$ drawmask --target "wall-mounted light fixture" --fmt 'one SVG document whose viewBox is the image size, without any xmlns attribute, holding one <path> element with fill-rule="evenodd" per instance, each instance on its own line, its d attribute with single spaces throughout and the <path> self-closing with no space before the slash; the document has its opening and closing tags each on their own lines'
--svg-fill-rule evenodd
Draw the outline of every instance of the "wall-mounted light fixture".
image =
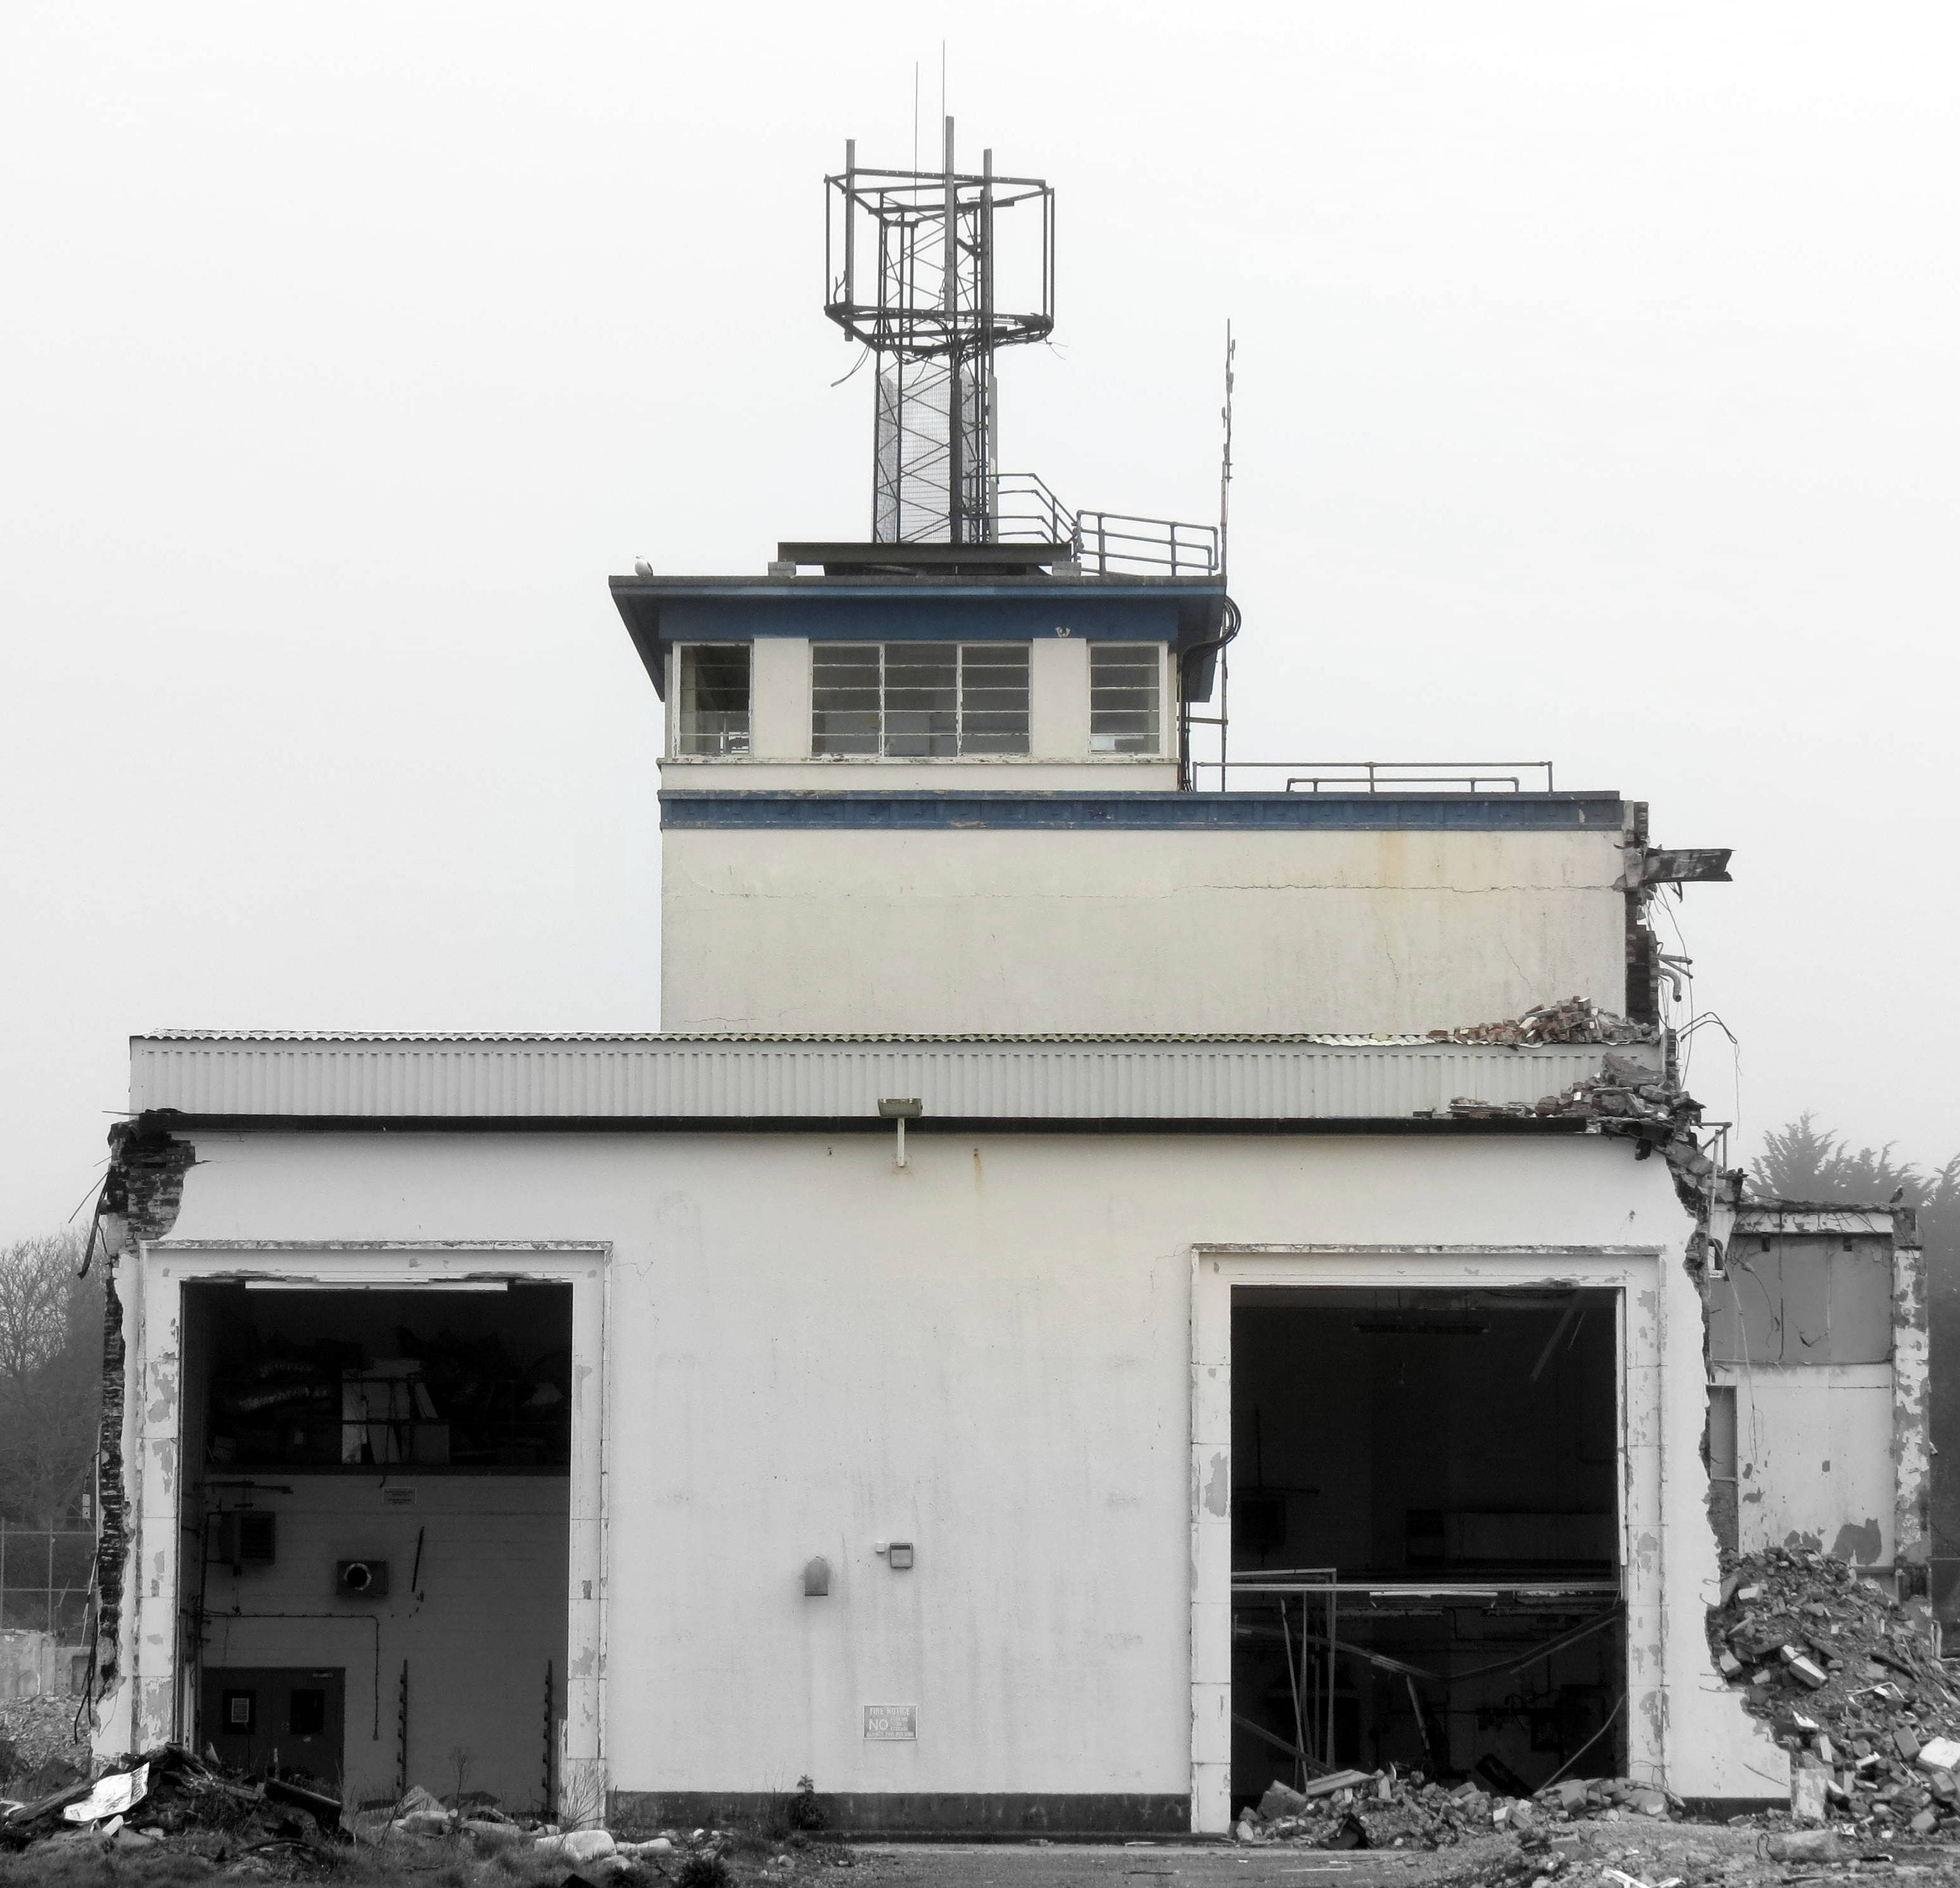
<svg viewBox="0 0 1960 1888">
<path fill-rule="evenodd" d="M 895 1167 L 902 1169 L 908 1165 L 905 1147 L 905 1124 L 908 1120 L 916 1119 L 922 1115 L 922 1101 L 918 1098 L 884 1098 L 877 1103 L 880 1117 L 896 1122 L 896 1135 Z"/>
<path fill-rule="evenodd" d="M 830 1587 L 831 1569 L 828 1560 L 821 1555 L 813 1557 L 807 1562 L 803 1571 L 803 1591 L 805 1597 L 828 1597 Z"/>
</svg>

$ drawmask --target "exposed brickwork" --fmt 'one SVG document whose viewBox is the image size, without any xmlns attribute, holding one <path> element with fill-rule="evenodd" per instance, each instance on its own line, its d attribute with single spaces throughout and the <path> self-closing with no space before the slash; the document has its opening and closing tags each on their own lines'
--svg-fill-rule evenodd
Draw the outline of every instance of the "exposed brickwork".
<svg viewBox="0 0 1960 1888">
<path fill-rule="evenodd" d="M 99 1528 L 95 1573 L 97 1612 L 92 1691 L 110 1686 L 119 1675 L 124 1568 L 128 1551 L 129 1499 L 122 1447 L 126 1352 L 116 1255 L 113 1247 L 103 1259 L 105 1285 L 102 1369 L 103 1396 L 97 1460 Z M 111 1160 L 100 1208 L 103 1218 L 126 1224 L 126 1240 L 162 1238 L 173 1228 L 180 1208 L 183 1178 L 196 1157 L 192 1145 L 141 1123 L 123 1123 L 110 1130 Z"/>
</svg>

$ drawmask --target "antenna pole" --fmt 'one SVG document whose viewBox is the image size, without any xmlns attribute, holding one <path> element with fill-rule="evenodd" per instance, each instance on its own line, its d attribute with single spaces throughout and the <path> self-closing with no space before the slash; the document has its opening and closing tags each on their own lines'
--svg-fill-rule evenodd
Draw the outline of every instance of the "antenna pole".
<svg viewBox="0 0 1960 1888">
<path fill-rule="evenodd" d="M 949 376 L 947 406 L 949 542 L 956 545 L 963 542 L 964 425 L 957 288 L 959 272 L 957 186 L 955 170 L 955 126 L 950 114 L 943 119 L 943 307 L 947 328 Z"/>
</svg>

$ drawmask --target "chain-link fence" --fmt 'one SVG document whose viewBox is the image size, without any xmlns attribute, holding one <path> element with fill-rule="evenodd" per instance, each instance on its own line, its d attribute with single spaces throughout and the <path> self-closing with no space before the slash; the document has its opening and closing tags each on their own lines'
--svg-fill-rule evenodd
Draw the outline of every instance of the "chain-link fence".
<svg viewBox="0 0 1960 1888">
<path fill-rule="evenodd" d="M 0 1629 L 45 1633 L 59 1644 L 76 1644 L 85 1641 L 87 1603 L 95 1543 L 91 1530 L 29 1529 L 0 1520 Z"/>
<path fill-rule="evenodd" d="M 85 1680 L 88 1605 L 95 1536 L 87 1530 L 32 1529 L 0 1521 L 0 1704 L 79 1689 Z"/>
</svg>

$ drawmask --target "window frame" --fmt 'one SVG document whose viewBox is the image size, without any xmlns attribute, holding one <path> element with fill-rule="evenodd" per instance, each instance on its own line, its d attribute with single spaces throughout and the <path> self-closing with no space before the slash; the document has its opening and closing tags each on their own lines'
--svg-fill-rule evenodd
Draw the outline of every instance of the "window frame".
<svg viewBox="0 0 1960 1888">
<path fill-rule="evenodd" d="M 746 641 L 700 639 L 673 644 L 670 693 L 670 721 L 668 744 L 669 757 L 685 759 L 746 759 L 752 756 L 755 718 L 755 654 L 752 643 Z M 687 710 L 689 656 L 701 650 L 742 651 L 746 672 L 746 705 L 743 712 L 743 727 L 739 731 L 720 731 L 723 744 L 713 750 L 688 747 L 685 718 Z M 728 745 L 731 736 L 740 740 L 740 747 Z M 708 711 L 725 715 L 731 711 Z"/>
<path fill-rule="evenodd" d="M 871 641 L 813 639 L 810 645 L 810 753 L 822 760 L 918 762 L 1028 758 L 1032 753 L 1032 664 L 1031 642 L 1016 638 L 963 640 L 913 638 Z M 892 741 L 929 741 L 945 737 L 942 733 L 895 734 L 889 723 L 893 715 L 945 714 L 946 709 L 892 708 L 889 651 L 894 648 L 946 651 L 952 656 L 951 751 L 894 753 Z M 840 658 L 847 652 L 861 660 L 866 651 L 877 652 L 876 705 L 873 708 L 824 708 L 820 667 L 825 657 Z M 1018 654 L 1020 709 L 969 706 L 969 692 L 998 693 L 1001 685 L 982 680 L 969 672 L 969 652 Z M 876 715 L 876 730 L 867 737 L 873 745 L 845 747 L 826 743 L 854 737 L 824 729 L 819 719 L 825 715 Z M 969 716 L 1012 715 L 1019 712 L 1018 730 L 969 728 Z M 973 664 L 982 672 L 1017 666 L 1004 663 Z M 1004 738 L 1018 745 L 997 745 Z"/>
<path fill-rule="evenodd" d="M 1158 642 L 1132 642 L 1109 640 L 1089 642 L 1089 753 L 1091 759 L 1161 759 L 1165 757 L 1166 732 L 1171 721 L 1170 684 L 1168 645 Z M 1134 652 L 1148 656 L 1151 666 L 1154 699 L 1150 710 L 1153 721 L 1147 747 L 1115 745 L 1126 737 L 1120 732 L 1099 737 L 1096 729 L 1096 658 Z M 1113 709 L 1109 712 L 1118 714 L 1141 712 L 1134 709 Z"/>
</svg>

